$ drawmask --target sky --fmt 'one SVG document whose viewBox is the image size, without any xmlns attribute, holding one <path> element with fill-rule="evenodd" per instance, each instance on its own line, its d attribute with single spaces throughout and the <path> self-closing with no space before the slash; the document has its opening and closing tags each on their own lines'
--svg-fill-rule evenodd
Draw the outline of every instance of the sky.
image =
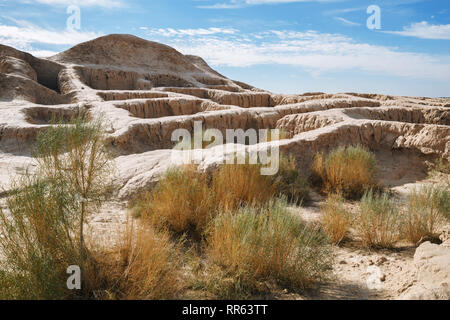
<svg viewBox="0 0 450 320">
<path fill-rule="evenodd" d="M 450 97 L 450 1 L 444 0 L 190 0 L 0 0 L 0 43 L 43 57 L 50 56 L 82 42 L 113 33 L 125 33 L 169 45 L 183 53 L 201 56 L 215 69 L 229 78 L 245 82 L 257 87 L 277 93 L 336 92 L 364 92 L 399 95 Z"/>
</svg>

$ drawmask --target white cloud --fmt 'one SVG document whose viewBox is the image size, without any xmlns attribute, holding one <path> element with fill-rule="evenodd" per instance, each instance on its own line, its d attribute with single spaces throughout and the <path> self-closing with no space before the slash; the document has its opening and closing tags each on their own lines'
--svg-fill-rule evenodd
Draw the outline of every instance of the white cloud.
<svg viewBox="0 0 450 320">
<path fill-rule="evenodd" d="M 276 64 L 289 65 L 303 68 L 313 74 L 321 74 L 329 72 L 338 72 L 359 70 L 373 74 L 381 74 L 385 76 L 398 76 L 412 78 L 438 79 L 450 81 L 450 56 L 399 51 L 393 48 L 357 42 L 350 38 L 339 34 L 330 34 L 313 31 L 304 32 L 273 30 L 274 31 L 246 35 L 242 35 L 237 32 L 231 35 L 193 36 L 183 36 L 163 38 L 163 42 L 173 46 L 183 53 L 201 56 L 214 66 L 224 66 L 243 67 L 262 64 Z"/>
<path fill-rule="evenodd" d="M 151 35 L 156 35 L 168 37 L 185 36 L 201 36 L 219 34 L 235 34 L 239 30 L 232 28 L 208 28 L 186 29 L 181 29 L 165 28 L 155 29 L 149 29 L 148 34 Z"/>
<path fill-rule="evenodd" d="M 351 26 L 361 26 L 361 24 L 359 23 L 354 22 L 341 17 L 335 17 L 335 19 L 341 22 L 346 25 Z"/>
<path fill-rule="evenodd" d="M 423 39 L 431 39 L 450 40 L 450 24 L 444 25 L 429 25 L 427 21 L 423 21 L 418 23 L 413 23 L 409 26 L 403 27 L 403 31 L 384 31 L 387 33 L 420 38 Z"/>
<path fill-rule="evenodd" d="M 198 6 L 198 8 L 209 9 L 237 9 L 246 6 L 256 5 L 275 4 L 295 3 L 300 2 L 327 2 L 338 1 L 336 0 L 231 0 L 228 2 L 216 3 L 209 5 L 204 5 Z"/>
<path fill-rule="evenodd" d="M 108 8 L 115 7 L 119 7 L 123 5 L 123 4 L 122 0 L 30 0 L 32 1 L 26 0 L 27 1 L 22 0 L 22 2 L 35 2 L 48 5 L 63 5 L 61 6 L 77 5 L 81 7 L 86 7 L 99 6 Z"/>
<path fill-rule="evenodd" d="M 59 52 L 47 50 L 31 50 L 27 52 L 29 53 L 36 57 L 45 58 L 50 57 L 57 54 Z"/>
<path fill-rule="evenodd" d="M 24 51 L 39 52 L 32 46 L 36 44 L 43 45 L 73 45 L 93 39 L 103 35 L 103 34 L 95 32 L 85 32 L 73 30 L 72 31 L 66 30 L 57 30 L 45 29 L 25 21 L 19 21 L 11 19 L 17 25 L 4 25 L 0 24 L 0 43 L 11 46 Z M 50 53 L 41 50 L 40 52 L 45 54 Z"/>
</svg>

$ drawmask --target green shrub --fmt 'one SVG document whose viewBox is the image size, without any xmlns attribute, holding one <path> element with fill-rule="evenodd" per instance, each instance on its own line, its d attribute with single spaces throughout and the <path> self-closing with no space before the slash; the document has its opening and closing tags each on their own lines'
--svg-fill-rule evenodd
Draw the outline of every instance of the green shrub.
<svg viewBox="0 0 450 320">
<path fill-rule="evenodd" d="M 35 175 L 27 174 L 16 182 L 11 190 L 15 190 L 7 199 L 7 210 L 0 210 L 0 249 L 4 258 L 0 261 L 0 297 L 7 299 L 48 299 L 89 298 L 100 280 L 95 272 L 96 264 L 85 243 L 83 227 L 86 215 L 109 194 L 109 157 L 104 146 L 104 136 L 100 120 L 86 123 L 81 115 L 68 125 L 56 124 L 38 135 L 36 157 L 37 171 Z M 79 265 L 82 271 L 82 290 L 69 291 L 66 286 L 67 268 L 72 265 Z"/>
<path fill-rule="evenodd" d="M 357 232 L 362 241 L 363 245 L 367 247 L 373 247 L 392 248 L 395 244 L 401 238 L 402 232 L 403 219 L 396 202 L 390 198 L 388 194 L 384 193 L 380 195 L 369 191 L 362 197 L 360 205 L 359 213 L 354 221 Z"/>
<path fill-rule="evenodd" d="M 277 194 L 286 197 L 291 202 L 298 204 L 304 203 L 310 199 L 310 188 L 308 184 L 307 180 L 301 177 L 299 169 L 297 167 L 295 158 L 291 156 L 281 156 L 279 170 L 277 174 L 273 176 L 273 182 L 276 187 Z"/>
<path fill-rule="evenodd" d="M 426 236 L 432 236 L 437 232 L 437 228 L 443 217 L 450 219 L 450 192 L 448 188 L 444 186 L 426 186 L 419 189 L 414 189 L 409 195 L 407 201 L 407 220 L 405 226 L 406 237 L 411 243 L 416 243 Z"/>
<path fill-rule="evenodd" d="M 207 255 L 214 263 L 223 268 L 231 279 L 239 280 L 239 286 L 250 292 L 258 291 L 259 283 L 263 281 L 270 281 L 286 287 L 297 289 L 308 287 L 326 277 L 329 270 L 332 257 L 326 238 L 316 228 L 303 224 L 298 218 L 293 216 L 286 210 L 284 201 L 271 202 L 267 207 L 258 209 L 249 207 L 239 209 L 236 213 L 222 213 L 213 221 L 208 231 L 207 242 Z"/>
</svg>

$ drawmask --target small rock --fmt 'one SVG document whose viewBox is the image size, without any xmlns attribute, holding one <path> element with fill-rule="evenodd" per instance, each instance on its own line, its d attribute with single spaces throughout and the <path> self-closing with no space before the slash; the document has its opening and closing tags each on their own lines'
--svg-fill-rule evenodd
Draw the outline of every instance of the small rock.
<svg viewBox="0 0 450 320">
<path fill-rule="evenodd" d="M 384 274 L 382 274 L 380 278 L 380 281 L 383 282 L 386 280 L 386 275 Z"/>
<path fill-rule="evenodd" d="M 376 263 L 377 266 L 381 266 L 383 264 L 387 261 L 388 261 L 387 258 L 383 257 L 382 257 L 378 258 L 378 259 Z"/>
<path fill-rule="evenodd" d="M 342 260 L 338 263 L 342 265 L 344 264 L 346 264 L 348 263 L 344 260 Z"/>
</svg>

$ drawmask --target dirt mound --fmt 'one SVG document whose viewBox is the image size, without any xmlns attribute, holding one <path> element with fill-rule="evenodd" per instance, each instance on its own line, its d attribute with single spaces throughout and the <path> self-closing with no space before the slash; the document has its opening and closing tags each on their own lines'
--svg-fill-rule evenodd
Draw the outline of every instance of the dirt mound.
<svg viewBox="0 0 450 320">
<path fill-rule="evenodd" d="M 237 144 L 242 152 L 276 147 L 295 156 L 299 163 L 307 167 L 315 152 L 325 152 L 337 146 L 349 144 L 363 144 L 378 153 L 386 168 L 393 168 L 386 159 L 391 152 L 404 153 L 420 162 L 439 157 L 450 158 L 450 119 L 447 99 L 415 97 L 398 97 L 386 95 L 353 93 L 329 94 L 318 92 L 289 95 L 274 94 L 225 77 L 214 70 L 200 57 L 185 55 L 168 46 L 129 35 L 114 34 L 83 43 L 47 59 L 39 59 L 10 47 L 0 45 L 0 128 L 1 132 L 0 149 L 8 157 L 18 155 L 29 156 L 31 146 L 38 131 L 49 125 L 50 118 L 57 116 L 69 119 L 75 110 L 88 109 L 92 117 L 102 113 L 108 122 L 111 143 L 117 154 L 116 162 L 120 173 L 118 179 L 121 185 L 120 197 L 126 198 L 144 188 L 152 185 L 171 163 L 167 160 L 175 143 L 172 139 L 174 129 L 184 129 L 193 134 L 195 121 L 201 121 L 202 129 L 217 128 L 224 136 L 229 129 L 282 129 L 285 135 L 282 140 L 248 145 Z M 206 170 L 221 161 L 228 153 L 219 146 L 212 150 L 205 151 L 200 166 Z"/>
</svg>

